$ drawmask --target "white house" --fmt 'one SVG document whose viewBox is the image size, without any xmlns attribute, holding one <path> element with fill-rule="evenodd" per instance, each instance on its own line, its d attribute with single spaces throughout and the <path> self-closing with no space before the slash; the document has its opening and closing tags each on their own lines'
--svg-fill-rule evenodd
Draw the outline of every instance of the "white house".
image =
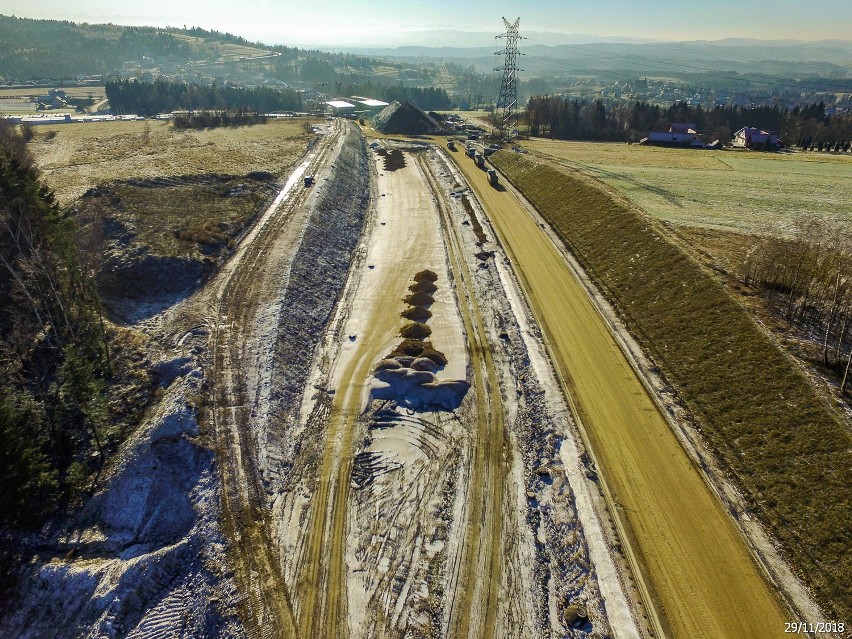
<svg viewBox="0 0 852 639">
<path fill-rule="evenodd" d="M 765 150 L 776 150 L 783 145 L 777 134 L 751 127 L 744 127 L 738 131 L 734 135 L 732 146 L 742 148 Z"/>
<path fill-rule="evenodd" d="M 696 125 L 688 123 L 671 124 L 669 131 L 649 131 L 648 136 L 641 141 L 645 144 L 701 147 L 703 144 L 698 135 L 696 129 Z"/>
</svg>

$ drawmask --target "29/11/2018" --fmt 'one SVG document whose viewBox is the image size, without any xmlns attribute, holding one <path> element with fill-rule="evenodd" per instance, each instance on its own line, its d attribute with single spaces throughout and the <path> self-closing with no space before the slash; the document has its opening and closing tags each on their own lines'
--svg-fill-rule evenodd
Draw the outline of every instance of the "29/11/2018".
<svg viewBox="0 0 852 639">
<path fill-rule="evenodd" d="M 798 634 L 813 633 L 841 633 L 845 631 L 846 627 L 844 622 L 809 622 L 800 621 L 796 622 L 789 622 L 785 624 L 785 633 L 794 633 Z"/>
</svg>

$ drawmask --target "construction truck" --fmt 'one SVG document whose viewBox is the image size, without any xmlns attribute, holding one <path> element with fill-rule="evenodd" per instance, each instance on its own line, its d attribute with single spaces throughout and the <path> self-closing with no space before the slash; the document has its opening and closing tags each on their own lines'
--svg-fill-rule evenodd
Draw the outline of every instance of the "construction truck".
<svg viewBox="0 0 852 639">
<path fill-rule="evenodd" d="M 477 167 L 482 168 L 484 168 L 485 164 L 484 165 L 485 159 L 483 155 L 479 153 L 475 153 L 474 158 Z"/>
<path fill-rule="evenodd" d="M 498 175 L 495 169 L 490 169 L 487 171 L 488 175 L 488 181 L 491 186 L 498 186 Z"/>
</svg>

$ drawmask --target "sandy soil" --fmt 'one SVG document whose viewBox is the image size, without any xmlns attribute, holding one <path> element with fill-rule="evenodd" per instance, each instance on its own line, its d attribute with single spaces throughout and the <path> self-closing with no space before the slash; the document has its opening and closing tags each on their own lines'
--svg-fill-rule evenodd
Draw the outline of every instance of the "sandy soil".
<svg viewBox="0 0 852 639">
<path fill-rule="evenodd" d="M 547 376 L 540 333 L 530 328 L 529 312 L 516 291 L 511 303 L 505 289 L 514 281 L 507 267 L 499 272 L 488 256 L 500 248 L 490 241 L 481 247 L 458 193 L 461 179 L 431 146 L 405 150 L 405 167 L 390 172 L 377 155 L 375 202 L 347 284 L 315 360 L 293 436 L 303 443 L 293 462 L 296 474 L 274 499 L 272 522 L 296 621 L 295 636 L 436 637 L 638 636 L 631 606 L 613 565 L 612 550 L 589 491 L 593 485 L 582 473 L 577 443 L 565 446 L 571 417 L 559 402 L 560 388 Z M 374 368 L 398 342 L 405 296 L 413 274 L 428 267 L 438 275 L 431 327 L 433 345 L 447 355 L 449 363 L 436 373 L 440 381 L 463 380 L 471 387 L 452 408 L 423 402 L 432 391 L 408 388 L 387 400 Z M 537 366 L 531 366 L 528 345 L 537 345 Z M 599 589 L 598 560 L 607 584 Z M 585 614 L 579 622 L 570 610 Z"/>
</svg>

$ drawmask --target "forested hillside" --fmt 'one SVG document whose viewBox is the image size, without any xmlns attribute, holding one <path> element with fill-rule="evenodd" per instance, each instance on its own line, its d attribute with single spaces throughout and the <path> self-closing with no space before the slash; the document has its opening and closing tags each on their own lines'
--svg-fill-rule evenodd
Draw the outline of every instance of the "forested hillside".
<svg viewBox="0 0 852 639">
<path fill-rule="evenodd" d="M 8 80 L 59 79 L 116 72 L 127 60 L 141 59 L 145 56 L 180 61 L 187 61 L 201 54 L 199 50 L 170 33 L 154 28 L 80 24 L 64 21 L 32 20 L 0 15 L 0 76 Z"/>
<path fill-rule="evenodd" d="M 0 120 L 0 330 L 0 484 L 0 592 L 10 574 L 3 568 L 16 552 L 18 533 L 36 526 L 90 490 L 107 459 L 136 418 L 133 411 L 144 404 L 151 385 L 146 371 L 131 366 L 123 336 L 107 327 L 101 317 L 99 298 L 85 266 L 86 252 L 79 244 L 74 222 L 54 204 L 52 195 L 41 183 L 25 143 L 13 127 Z"/>
</svg>

